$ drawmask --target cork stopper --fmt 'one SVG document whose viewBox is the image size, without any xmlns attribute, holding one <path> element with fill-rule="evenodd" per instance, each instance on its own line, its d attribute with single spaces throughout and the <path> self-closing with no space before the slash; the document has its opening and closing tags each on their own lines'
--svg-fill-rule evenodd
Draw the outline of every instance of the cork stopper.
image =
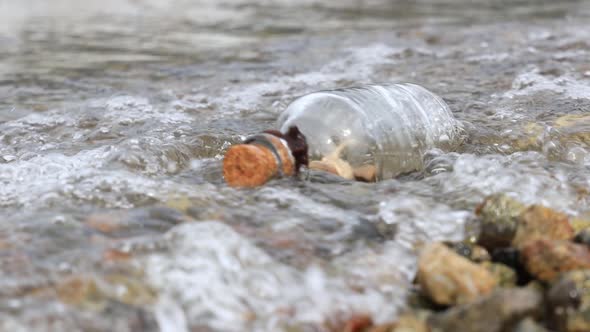
<svg viewBox="0 0 590 332">
<path fill-rule="evenodd" d="M 226 181 L 230 186 L 237 187 L 256 187 L 264 184 L 273 178 L 284 176 L 290 176 L 295 174 L 295 163 L 287 144 L 281 138 L 268 134 L 260 134 L 247 139 L 245 143 L 232 146 L 225 154 L 223 162 L 223 175 Z"/>
</svg>

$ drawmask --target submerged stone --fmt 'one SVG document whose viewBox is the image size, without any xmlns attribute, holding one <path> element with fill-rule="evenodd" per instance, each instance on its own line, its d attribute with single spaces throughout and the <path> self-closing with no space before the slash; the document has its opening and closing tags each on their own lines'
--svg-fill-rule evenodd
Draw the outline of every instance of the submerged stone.
<svg viewBox="0 0 590 332">
<path fill-rule="evenodd" d="M 97 310 L 101 310 L 107 305 L 109 301 L 115 301 L 134 306 L 139 306 L 148 305 L 154 302 L 156 297 L 154 292 L 147 286 L 139 280 L 126 276 L 113 274 L 101 278 L 93 276 L 74 276 L 67 279 L 62 282 L 56 287 L 58 298 L 65 303 L 86 309 Z"/>
<path fill-rule="evenodd" d="M 559 137 L 562 142 L 572 142 L 581 143 L 590 147 L 590 115 L 586 114 L 569 114 L 559 118 L 554 121 L 554 126 L 559 132 Z"/>
<path fill-rule="evenodd" d="M 84 308 L 84 309 L 101 310 L 106 306 L 106 300 L 105 298 L 99 289 L 94 279 L 82 277 L 72 277 L 59 284 L 56 288 L 58 297 L 62 302 Z"/>
<path fill-rule="evenodd" d="M 586 229 L 590 229 L 590 217 L 586 216 L 582 217 L 575 217 L 571 219 L 571 223 L 572 227 L 576 233 L 578 233 Z"/>
<path fill-rule="evenodd" d="M 417 279 L 424 293 L 434 302 L 441 305 L 450 305 L 466 303 L 473 301 L 478 297 L 489 293 L 493 290 L 497 283 L 493 276 L 487 269 L 472 262 L 456 253 L 441 243 L 435 243 L 427 246 L 423 251 L 419 259 Z"/>
<path fill-rule="evenodd" d="M 508 247 L 511 243 L 517 231 L 518 221 L 519 215 L 526 209 L 525 205 L 505 194 L 495 194 L 487 197 L 477 208 L 475 212 L 481 218 L 481 231 L 477 242 L 488 249 L 503 247 Z"/>
</svg>

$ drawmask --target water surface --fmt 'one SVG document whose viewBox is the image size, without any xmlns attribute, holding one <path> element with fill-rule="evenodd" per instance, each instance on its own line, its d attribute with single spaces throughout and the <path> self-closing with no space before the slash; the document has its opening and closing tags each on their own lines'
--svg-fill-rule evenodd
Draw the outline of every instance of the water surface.
<svg viewBox="0 0 590 332">
<path fill-rule="evenodd" d="M 392 321 L 403 307 L 415 271 L 416 253 L 425 241 L 463 239 L 473 227 L 473 208 L 488 194 L 505 191 L 527 203 L 542 203 L 573 215 L 588 216 L 590 199 L 590 45 L 588 38 L 590 7 L 586 1 L 384 1 L 289 1 L 273 0 L 181 1 L 130 0 L 74 1 L 0 1 L 0 302 L 0 328 L 12 331 L 246 331 L 322 331 L 353 314 L 369 313 L 377 322 Z M 219 166 L 225 149 L 250 134 L 274 127 L 277 116 L 293 98 L 315 90 L 371 83 L 407 81 L 422 85 L 444 97 L 458 119 L 465 122 L 469 138 L 458 152 L 432 151 L 424 157 L 428 165 L 424 171 L 376 184 L 352 183 L 312 173 L 307 180 L 279 179 L 258 190 L 235 190 L 224 185 Z"/>
</svg>

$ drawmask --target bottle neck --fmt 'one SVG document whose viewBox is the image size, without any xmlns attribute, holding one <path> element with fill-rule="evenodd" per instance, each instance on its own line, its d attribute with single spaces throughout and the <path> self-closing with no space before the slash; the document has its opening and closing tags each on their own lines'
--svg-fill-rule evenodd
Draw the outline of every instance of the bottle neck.
<svg viewBox="0 0 590 332">
<path fill-rule="evenodd" d="M 277 170 L 277 176 L 292 175 L 298 171 L 295 167 L 296 163 L 288 144 L 283 138 L 267 133 L 263 133 L 248 137 L 243 143 L 246 144 L 258 145 L 268 150 L 273 155 L 276 162 Z"/>
<path fill-rule="evenodd" d="M 307 141 L 305 135 L 301 132 L 297 126 L 290 126 L 286 133 L 281 132 L 276 130 L 268 130 L 263 133 L 265 134 L 269 134 L 277 137 L 281 139 L 286 142 L 291 156 L 293 157 L 295 164 L 295 171 L 297 174 L 302 166 L 308 166 L 309 162 L 308 155 L 308 146 Z"/>
<path fill-rule="evenodd" d="M 292 176 L 297 174 L 301 165 L 307 165 L 307 145 L 304 136 L 295 128 L 284 134 L 274 131 L 269 131 L 247 138 L 244 143 L 232 146 L 225 154 L 223 162 L 223 175 L 228 185 L 236 187 L 254 187 L 262 185 L 273 178 L 284 176 Z"/>
</svg>

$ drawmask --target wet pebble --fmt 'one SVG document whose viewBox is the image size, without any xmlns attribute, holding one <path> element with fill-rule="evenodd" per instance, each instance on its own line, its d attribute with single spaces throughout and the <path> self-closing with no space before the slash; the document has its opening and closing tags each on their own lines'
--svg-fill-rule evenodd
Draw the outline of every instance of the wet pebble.
<svg viewBox="0 0 590 332">
<path fill-rule="evenodd" d="M 492 253 L 492 261 L 496 263 L 500 263 L 507 266 L 512 269 L 516 272 L 517 280 L 517 285 L 523 285 L 531 281 L 533 279 L 523 265 L 520 256 L 520 250 L 510 247 L 503 248 L 495 249 Z"/>
<path fill-rule="evenodd" d="M 569 222 L 569 217 L 563 213 L 541 205 L 526 206 L 514 199 L 504 194 L 488 196 L 476 210 L 481 220 L 481 230 L 478 241 L 482 245 L 490 250 L 512 246 L 518 248 L 531 240 L 544 237 L 554 239 L 572 239 L 575 233 Z"/>
<path fill-rule="evenodd" d="M 567 241 L 560 240 L 538 239 L 529 242 L 523 246 L 521 253 L 521 259 L 523 264 L 529 273 L 538 279 L 544 281 L 551 281 L 558 277 L 560 273 L 574 270 L 590 268 L 590 250 L 586 246 Z"/>
<path fill-rule="evenodd" d="M 513 323 L 525 317 L 537 315 L 540 311 L 543 303 L 543 295 L 535 290 L 529 288 L 509 289 L 499 288 L 489 295 L 481 298 L 475 302 L 454 307 L 444 312 L 431 316 L 428 321 L 432 328 L 432 332 L 455 332 L 459 331 L 480 332 L 500 332 L 509 329 Z"/>
<path fill-rule="evenodd" d="M 568 215 L 540 205 L 533 205 L 528 208 L 519 215 L 517 231 L 511 245 L 515 247 L 519 247 L 532 239 L 546 237 L 546 238 L 566 240 L 573 238 L 574 234 L 573 229 L 569 223 Z"/>
<path fill-rule="evenodd" d="M 552 286 L 547 294 L 548 304 L 550 308 L 552 318 L 556 328 L 560 331 L 573 332 L 577 332 L 590 331 L 590 270 L 580 270 L 563 274 Z"/>
<path fill-rule="evenodd" d="M 427 323 L 426 320 L 427 317 L 424 312 L 418 313 L 411 312 L 400 315 L 396 321 L 396 322 L 388 326 L 377 328 L 369 331 L 371 332 L 430 332 L 430 328 Z"/>
<path fill-rule="evenodd" d="M 512 332 L 549 332 L 544 327 L 531 318 L 530 317 L 522 320 L 510 331 Z"/>
<path fill-rule="evenodd" d="M 572 227 L 576 233 L 578 233 L 586 229 L 590 229 L 590 216 L 586 216 L 580 217 L 572 218 L 571 223 Z"/>
<path fill-rule="evenodd" d="M 477 242 L 488 249 L 504 247 L 508 247 L 511 243 L 516 233 L 518 224 L 518 216 L 526 209 L 525 205 L 510 197 L 504 194 L 496 194 L 487 197 L 476 209 L 476 213 L 481 220 L 481 231 Z"/>
<path fill-rule="evenodd" d="M 166 207 L 151 207 L 148 212 L 150 217 L 155 219 L 167 222 L 173 225 L 178 224 L 184 222 L 188 220 L 187 216 L 178 210 L 172 208 Z"/>
<path fill-rule="evenodd" d="M 97 310 L 102 310 L 108 305 L 109 301 L 115 301 L 123 303 L 127 305 L 138 306 L 148 305 L 155 302 L 155 293 L 140 280 L 129 276 L 113 274 L 102 277 L 88 276 L 83 275 L 70 277 L 64 280 L 56 286 L 58 298 L 65 303 L 86 309 Z"/>
<path fill-rule="evenodd" d="M 419 259 L 417 279 L 423 291 L 434 302 L 441 305 L 450 305 L 466 303 L 473 301 L 479 296 L 490 293 L 496 285 L 496 281 L 493 276 L 487 269 L 472 262 L 456 253 L 441 243 L 435 243 L 426 246 L 423 250 Z"/>
<path fill-rule="evenodd" d="M 494 277 L 497 280 L 498 286 L 505 287 L 515 287 L 518 281 L 518 277 L 516 271 L 508 266 L 500 263 L 484 262 L 481 265 L 487 269 Z"/>
<path fill-rule="evenodd" d="M 102 213 L 92 214 L 85 219 L 84 224 L 89 228 L 111 237 L 130 237 L 165 231 L 177 224 L 191 220 L 190 217 L 175 209 L 167 207 L 153 207 L 145 210 L 138 209 L 125 212 L 106 214 Z"/>
<path fill-rule="evenodd" d="M 583 244 L 589 246 L 590 246 L 590 229 L 584 229 L 579 232 L 578 232 L 574 238 L 574 242 L 578 243 L 579 244 Z"/>
<path fill-rule="evenodd" d="M 489 252 L 483 247 L 475 244 L 468 241 L 463 241 L 461 242 L 451 242 L 445 243 L 448 247 L 455 251 L 458 254 L 474 262 L 478 263 L 487 261 L 491 260 L 491 256 Z"/>
</svg>

